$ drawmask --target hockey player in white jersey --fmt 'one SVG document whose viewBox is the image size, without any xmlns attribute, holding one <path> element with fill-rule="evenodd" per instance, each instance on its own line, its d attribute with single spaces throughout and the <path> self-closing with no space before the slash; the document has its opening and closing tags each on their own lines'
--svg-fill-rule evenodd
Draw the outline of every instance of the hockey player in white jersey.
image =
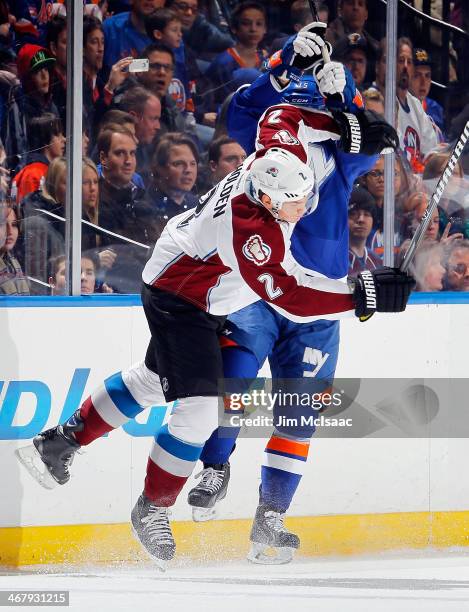
<svg viewBox="0 0 469 612">
<path fill-rule="evenodd" d="M 156 433 L 148 461 L 144 488 L 131 514 L 132 530 L 150 556 L 161 566 L 175 555 L 175 545 L 168 518 L 169 511 L 195 466 L 205 443 L 217 425 L 219 381 L 224 375 L 219 341 L 226 315 L 262 298 L 291 321 L 305 322 L 329 316 L 355 315 L 363 319 L 377 311 L 398 312 L 405 309 L 414 281 L 408 275 L 389 268 L 361 275 L 351 286 L 332 279 L 309 277 L 291 257 L 289 240 L 295 224 L 303 215 L 314 210 L 317 204 L 314 174 L 310 167 L 292 152 L 272 146 L 254 154 L 206 195 L 196 209 L 182 213 L 168 222 L 143 273 L 142 302 L 152 336 L 144 361 L 107 379 L 68 421 L 35 437 L 32 446 L 42 462 L 41 470 L 28 449 L 19 450 L 19 457 L 34 477 L 45 486 L 68 482 L 70 464 L 76 451 L 124 423 L 146 408 L 178 400 L 166 424 Z M 342 137 L 339 125 L 329 114 L 311 111 L 303 116 L 304 131 L 313 130 L 317 141 L 331 139 L 339 141 Z"/>
</svg>

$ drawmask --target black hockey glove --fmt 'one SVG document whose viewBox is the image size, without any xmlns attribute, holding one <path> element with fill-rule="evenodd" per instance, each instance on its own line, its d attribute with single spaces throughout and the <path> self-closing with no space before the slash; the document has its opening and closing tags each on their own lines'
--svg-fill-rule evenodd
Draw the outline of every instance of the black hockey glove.
<svg viewBox="0 0 469 612">
<path fill-rule="evenodd" d="M 376 312 L 400 312 L 405 310 L 410 295 L 415 286 L 415 281 L 407 272 L 402 272 L 397 268 L 384 267 L 373 271 L 366 270 L 359 273 L 357 277 L 348 280 L 354 288 L 353 297 L 355 305 L 355 314 L 362 322 L 367 320 Z"/>
<path fill-rule="evenodd" d="M 367 155 L 372 155 L 391 152 L 399 147 L 399 139 L 396 131 L 391 125 L 386 122 L 382 116 L 375 112 L 370 110 L 364 110 L 354 114 L 342 112 L 333 112 L 333 116 L 341 130 L 340 146 L 345 152 L 352 153 L 361 153 Z"/>
</svg>

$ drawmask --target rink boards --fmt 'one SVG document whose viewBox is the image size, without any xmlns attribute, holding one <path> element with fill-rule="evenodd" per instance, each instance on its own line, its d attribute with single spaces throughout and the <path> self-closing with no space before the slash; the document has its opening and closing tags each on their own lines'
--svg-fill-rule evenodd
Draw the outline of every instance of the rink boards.
<svg viewBox="0 0 469 612">
<path fill-rule="evenodd" d="M 117 298 L 119 305 L 110 308 L 108 300 L 72 298 L 44 307 L 42 301 L 29 308 L 21 301 L 0 309 L 0 336 L 2 340 L 0 379 L 0 450 L 3 494 L 0 498 L 0 564 L 20 564 L 136 559 L 140 554 L 130 535 L 128 520 L 131 508 L 142 487 L 151 433 L 164 417 L 165 408 L 154 408 L 137 421 L 88 447 L 72 466 L 73 478 L 69 484 L 49 492 L 39 487 L 15 460 L 13 449 L 28 443 L 37 431 L 53 425 L 77 408 L 85 396 L 107 376 L 144 357 L 148 333 L 138 299 Z M 291 509 L 289 526 L 301 535 L 303 555 L 344 554 L 392 549 L 465 546 L 469 537 L 469 482 L 463 475 L 469 458 L 466 438 L 369 438 L 363 439 L 315 439 L 311 446 L 307 471 Z M 414 304 L 402 315 L 376 316 L 364 325 L 351 320 L 343 321 L 339 377 L 416 377 L 425 379 L 466 377 L 469 327 L 466 304 Z M 187 485 L 172 513 L 179 554 L 206 559 L 243 557 L 256 503 L 264 439 L 242 439 L 234 456 L 230 489 L 217 522 L 192 524 L 185 496 L 193 481 Z"/>
</svg>

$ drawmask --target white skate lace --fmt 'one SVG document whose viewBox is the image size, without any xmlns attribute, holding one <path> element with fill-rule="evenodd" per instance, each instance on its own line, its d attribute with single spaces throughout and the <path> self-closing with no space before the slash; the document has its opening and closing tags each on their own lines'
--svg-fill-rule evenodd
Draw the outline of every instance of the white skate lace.
<svg viewBox="0 0 469 612">
<path fill-rule="evenodd" d="M 150 541 L 157 540 L 161 543 L 173 543 L 173 538 L 169 523 L 168 516 L 171 514 L 167 507 L 158 507 L 151 504 L 148 509 L 148 513 L 145 517 L 141 518 L 141 522 L 145 524 L 145 529 L 148 533 L 150 537 Z"/>
<path fill-rule="evenodd" d="M 283 523 L 285 515 L 281 513 L 273 511 L 268 511 L 264 514 L 266 522 L 271 529 L 278 532 L 285 532 L 287 531 Z"/>
<path fill-rule="evenodd" d="M 202 476 L 201 482 L 197 486 L 198 489 L 202 489 L 206 490 L 211 494 L 215 493 L 219 491 L 223 484 L 225 474 L 224 470 L 216 470 L 210 467 L 202 470 L 202 471 L 195 475 L 195 478 Z"/>
</svg>

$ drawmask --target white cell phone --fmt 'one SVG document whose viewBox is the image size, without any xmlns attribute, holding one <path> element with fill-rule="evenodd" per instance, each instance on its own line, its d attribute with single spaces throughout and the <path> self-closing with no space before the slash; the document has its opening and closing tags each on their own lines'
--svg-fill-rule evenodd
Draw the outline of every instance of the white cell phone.
<svg viewBox="0 0 469 612">
<path fill-rule="evenodd" d="M 130 63 L 128 67 L 128 71 L 134 73 L 141 72 L 145 72 L 149 70 L 149 61 L 146 57 L 142 59 L 135 59 Z"/>
</svg>

